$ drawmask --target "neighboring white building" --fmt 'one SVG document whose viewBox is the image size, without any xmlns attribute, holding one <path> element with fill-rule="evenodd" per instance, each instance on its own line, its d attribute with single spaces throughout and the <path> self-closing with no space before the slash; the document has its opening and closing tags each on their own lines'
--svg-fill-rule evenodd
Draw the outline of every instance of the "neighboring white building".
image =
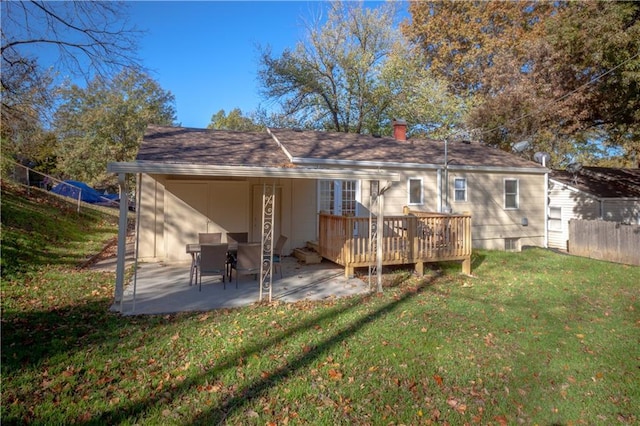
<svg viewBox="0 0 640 426">
<path fill-rule="evenodd" d="M 622 169 L 616 168 L 582 167 L 578 172 L 572 173 L 565 171 L 554 171 L 550 174 L 549 181 L 548 242 L 549 247 L 566 250 L 569 237 L 569 220 L 574 219 L 601 220 L 612 221 L 630 224 L 640 224 L 640 169 Z"/>
</svg>

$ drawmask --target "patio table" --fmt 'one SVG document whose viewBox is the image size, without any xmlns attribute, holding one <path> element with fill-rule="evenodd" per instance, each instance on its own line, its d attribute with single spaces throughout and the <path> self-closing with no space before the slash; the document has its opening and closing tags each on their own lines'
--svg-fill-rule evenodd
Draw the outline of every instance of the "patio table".
<svg viewBox="0 0 640 426">
<path fill-rule="evenodd" d="M 201 243 L 190 243 L 186 245 L 186 253 L 191 254 L 191 261 L 189 282 L 189 286 L 193 285 L 193 280 L 195 276 L 198 262 L 198 257 L 201 251 Z M 236 255 L 238 242 L 230 242 L 228 248 L 228 256 Z M 228 276 L 231 274 L 227 274 Z"/>
</svg>

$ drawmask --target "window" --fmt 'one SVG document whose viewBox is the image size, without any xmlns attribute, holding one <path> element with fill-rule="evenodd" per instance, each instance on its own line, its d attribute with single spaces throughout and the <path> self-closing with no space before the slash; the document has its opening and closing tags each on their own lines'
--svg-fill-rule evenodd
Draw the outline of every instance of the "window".
<svg viewBox="0 0 640 426">
<path fill-rule="evenodd" d="M 505 251 L 519 251 L 519 238 L 505 238 L 504 241 L 504 245 Z"/>
<path fill-rule="evenodd" d="M 423 200 L 422 179 L 420 178 L 412 178 L 408 180 L 408 186 L 409 198 L 408 205 L 419 205 L 423 204 Z"/>
<path fill-rule="evenodd" d="M 467 201 L 467 185 L 466 178 L 456 178 L 454 181 L 454 200 L 458 202 L 462 202 Z"/>
<path fill-rule="evenodd" d="M 518 186 L 518 179 L 505 179 L 504 184 L 504 203 L 505 209 L 516 209 L 519 207 Z"/>
<path fill-rule="evenodd" d="M 551 231 L 561 231 L 562 229 L 561 215 L 562 215 L 561 211 L 561 207 L 553 207 L 549 207 L 548 229 Z"/>
<path fill-rule="evenodd" d="M 326 180 L 320 180 L 319 183 L 319 210 L 326 212 L 330 214 L 335 214 L 334 189 L 334 181 Z"/>
<path fill-rule="evenodd" d="M 357 212 L 358 182 L 356 181 L 324 180 L 320 180 L 318 194 L 319 200 L 318 202 L 319 210 L 335 215 L 356 216 Z"/>
<path fill-rule="evenodd" d="M 340 181 L 341 185 L 341 206 L 342 214 L 346 216 L 356 216 L 356 210 L 357 182 L 355 181 Z"/>
</svg>

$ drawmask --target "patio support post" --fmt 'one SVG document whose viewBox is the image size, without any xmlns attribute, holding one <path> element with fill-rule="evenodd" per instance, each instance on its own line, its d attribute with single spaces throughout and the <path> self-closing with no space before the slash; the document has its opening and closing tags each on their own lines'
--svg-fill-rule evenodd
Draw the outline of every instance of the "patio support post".
<svg viewBox="0 0 640 426">
<path fill-rule="evenodd" d="M 377 200 L 379 191 L 379 181 L 370 181 L 370 191 L 369 214 L 369 272 L 368 276 L 369 282 L 369 290 L 373 290 L 373 277 L 377 275 L 377 251 L 378 241 L 377 237 L 378 231 L 377 218 L 374 223 L 374 208 L 377 204 Z"/>
<path fill-rule="evenodd" d="M 377 231 L 378 231 L 376 236 L 377 240 L 376 244 L 377 278 L 377 289 L 378 293 L 382 293 L 382 273 L 383 253 L 383 249 L 384 217 L 384 191 L 381 191 L 378 197 Z"/>
<path fill-rule="evenodd" d="M 269 302 L 272 302 L 272 278 L 273 256 L 273 225 L 275 202 L 276 186 L 274 181 L 273 186 L 269 186 L 264 182 L 263 187 L 262 232 L 262 259 L 260 275 L 260 294 L 259 298 L 262 302 L 264 295 L 262 294 L 268 291 Z"/>
<path fill-rule="evenodd" d="M 119 173 L 118 178 L 120 202 L 119 222 L 118 231 L 117 256 L 116 271 L 115 296 L 115 303 L 122 302 L 123 296 L 124 285 L 125 265 L 127 228 L 128 208 L 128 201 L 126 179 L 126 175 L 123 173 Z"/>
</svg>

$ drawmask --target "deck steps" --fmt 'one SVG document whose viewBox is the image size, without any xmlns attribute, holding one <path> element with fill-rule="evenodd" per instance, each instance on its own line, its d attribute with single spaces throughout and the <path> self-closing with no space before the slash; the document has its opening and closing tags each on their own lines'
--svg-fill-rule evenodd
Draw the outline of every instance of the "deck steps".
<svg viewBox="0 0 640 426">
<path fill-rule="evenodd" d="M 318 246 L 317 242 L 307 242 L 306 247 L 300 248 L 296 248 L 293 253 L 296 258 L 302 262 L 306 264 L 316 264 L 321 263 L 322 259 L 321 255 L 315 250 Z"/>
</svg>

